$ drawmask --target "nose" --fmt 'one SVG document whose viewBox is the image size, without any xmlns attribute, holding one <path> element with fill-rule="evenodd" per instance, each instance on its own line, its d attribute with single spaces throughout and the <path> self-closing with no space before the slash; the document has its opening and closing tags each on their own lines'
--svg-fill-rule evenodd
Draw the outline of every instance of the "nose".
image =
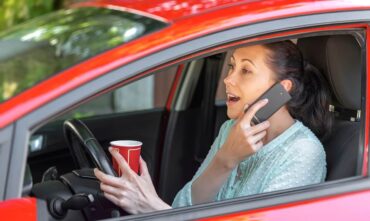
<svg viewBox="0 0 370 221">
<path fill-rule="evenodd" d="M 235 81 L 233 72 L 231 71 L 224 79 L 224 84 L 226 85 L 230 85 L 235 86 Z"/>
</svg>

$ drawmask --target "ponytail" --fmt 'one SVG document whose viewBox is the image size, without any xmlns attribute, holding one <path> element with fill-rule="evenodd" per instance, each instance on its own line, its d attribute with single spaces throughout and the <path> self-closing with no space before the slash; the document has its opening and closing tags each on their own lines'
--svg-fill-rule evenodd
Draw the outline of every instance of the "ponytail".
<svg viewBox="0 0 370 221">
<path fill-rule="evenodd" d="M 295 90 L 298 85 L 291 91 L 292 97 L 293 98 L 287 105 L 289 113 L 295 118 L 301 121 L 315 133 L 319 138 L 323 139 L 329 135 L 331 131 L 332 121 L 332 116 L 329 111 L 330 97 L 330 93 L 328 87 L 324 78 L 317 68 L 306 62 L 303 62 L 303 78 L 302 85 L 300 90 Z"/>
<path fill-rule="evenodd" d="M 299 120 L 314 132 L 317 137 L 324 139 L 331 133 L 332 119 L 329 111 L 330 97 L 330 92 L 326 83 L 325 79 L 318 69 L 303 60 L 301 53 L 296 45 L 290 41 L 283 41 L 266 44 L 263 46 L 269 50 L 267 58 L 267 64 L 274 72 L 278 81 L 281 81 L 285 79 L 291 80 L 293 85 L 289 93 L 291 94 L 292 99 L 287 104 L 288 110 L 292 117 Z"/>
</svg>

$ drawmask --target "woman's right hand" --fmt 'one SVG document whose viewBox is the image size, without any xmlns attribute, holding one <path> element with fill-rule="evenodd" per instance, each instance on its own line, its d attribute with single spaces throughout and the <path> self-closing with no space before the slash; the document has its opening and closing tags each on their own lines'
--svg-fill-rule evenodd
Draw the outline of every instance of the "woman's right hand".
<svg viewBox="0 0 370 221">
<path fill-rule="evenodd" d="M 270 124 L 267 120 L 261 123 L 256 125 L 252 125 L 251 122 L 257 111 L 268 103 L 268 99 L 264 99 L 259 101 L 252 106 L 244 113 L 237 119 L 235 123 L 231 129 L 227 139 L 221 148 L 217 155 L 220 162 L 227 168 L 232 169 L 236 167 L 242 160 L 258 151 L 263 145 L 262 139 L 266 136 L 266 131 Z M 248 108 L 247 104 L 245 108 Z"/>
</svg>

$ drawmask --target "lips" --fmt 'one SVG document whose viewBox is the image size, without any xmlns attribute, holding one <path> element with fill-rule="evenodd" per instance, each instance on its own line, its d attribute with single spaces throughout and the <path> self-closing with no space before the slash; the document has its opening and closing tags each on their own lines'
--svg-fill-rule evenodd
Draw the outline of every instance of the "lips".
<svg viewBox="0 0 370 221">
<path fill-rule="evenodd" d="M 235 103 L 239 101 L 240 99 L 240 97 L 234 94 L 228 93 L 227 94 L 227 101 L 230 103 Z"/>
</svg>

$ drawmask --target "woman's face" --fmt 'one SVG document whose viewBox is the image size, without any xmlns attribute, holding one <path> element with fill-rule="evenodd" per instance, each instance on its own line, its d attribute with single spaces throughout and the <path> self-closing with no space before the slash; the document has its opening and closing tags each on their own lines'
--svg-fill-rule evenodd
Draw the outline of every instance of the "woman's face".
<svg viewBox="0 0 370 221">
<path fill-rule="evenodd" d="M 227 114 L 230 119 L 235 119 L 242 115 L 246 104 L 250 105 L 260 96 L 276 82 L 272 70 L 270 70 L 265 62 L 268 51 L 267 49 L 260 45 L 255 45 L 236 49 L 230 59 L 229 66 L 229 71 L 227 77 L 223 80 L 226 86 L 227 102 Z"/>
</svg>

